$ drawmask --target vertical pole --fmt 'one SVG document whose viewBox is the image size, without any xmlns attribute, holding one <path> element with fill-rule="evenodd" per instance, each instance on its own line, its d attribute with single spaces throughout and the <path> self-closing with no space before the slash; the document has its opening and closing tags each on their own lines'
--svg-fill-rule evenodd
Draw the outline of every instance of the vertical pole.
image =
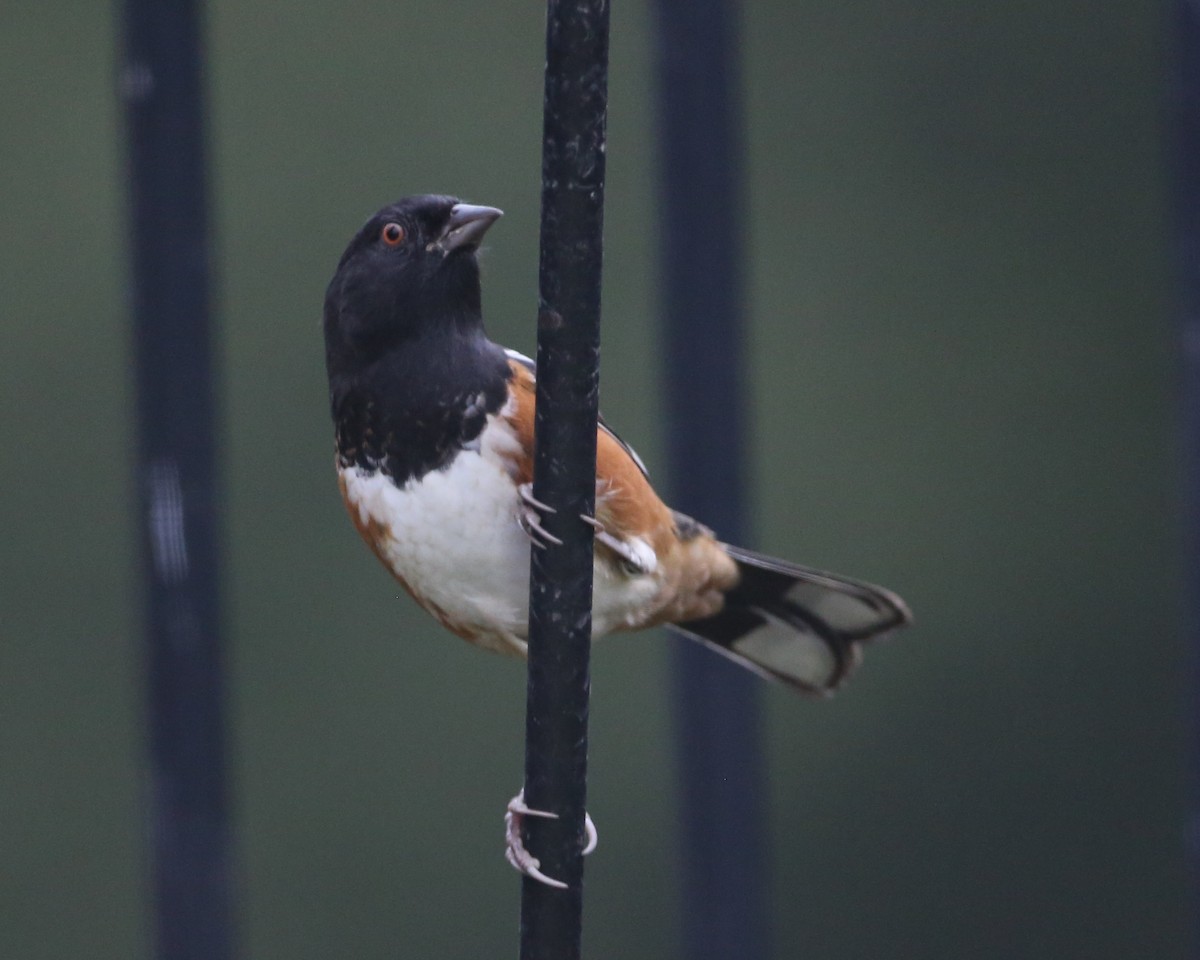
<svg viewBox="0 0 1200 960">
<path fill-rule="evenodd" d="M 526 843 L 545 873 L 569 885 L 556 890 L 524 877 L 522 891 L 520 957 L 524 960 L 575 960 L 581 955 L 582 852 L 586 791 L 593 534 L 580 515 L 594 516 L 609 12 L 607 0 L 549 1 L 548 6 L 545 80 L 535 442 L 534 497 L 554 509 L 543 518 L 543 526 L 563 543 L 532 550 L 526 738 L 525 800 L 531 808 L 556 812 L 560 819 L 526 818 Z"/>
<path fill-rule="evenodd" d="M 721 537 L 736 542 L 746 533 L 745 506 L 742 318 L 743 266 L 742 120 L 740 115 L 737 10 L 734 0 L 655 0 L 660 162 L 660 248 L 663 252 L 665 315 L 663 349 L 672 494 L 676 506 L 715 528 Z M 690 642 L 677 640 L 674 650 L 674 708 L 680 765 L 684 956 L 689 960 L 763 960 L 768 954 L 767 891 L 764 828 L 764 775 L 756 678 Z"/>
<path fill-rule="evenodd" d="M 155 956 L 164 960 L 227 960 L 233 953 L 229 828 L 226 785 L 218 581 L 217 510 L 211 341 L 209 239 L 205 175 L 200 17 L 197 0 L 124 0 L 124 57 L 120 81 L 127 121 L 133 276 L 133 324 L 138 416 L 136 470 L 143 559 L 151 774 L 147 801 L 156 923 Z"/>
<path fill-rule="evenodd" d="M 1186 459 L 1186 511 L 1188 526 L 1190 580 L 1192 697 L 1191 820 L 1187 834 L 1193 925 L 1193 956 L 1200 944 L 1200 578 L 1196 577 L 1200 567 L 1200 1 L 1179 0 L 1176 10 L 1177 28 L 1176 54 L 1178 58 L 1174 95 L 1176 103 L 1175 209 L 1178 275 L 1180 283 L 1181 338 L 1183 367 L 1183 421 Z"/>
</svg>

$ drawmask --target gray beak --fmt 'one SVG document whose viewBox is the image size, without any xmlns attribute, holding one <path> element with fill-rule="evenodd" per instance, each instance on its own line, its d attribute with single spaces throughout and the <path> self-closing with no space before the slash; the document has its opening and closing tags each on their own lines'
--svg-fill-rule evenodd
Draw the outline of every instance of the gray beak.
<svg viewBox="0 0 1200 960">
<path fill-rule="evenodd" d="M 445 255 L 459 248 L 474 249 L 478 247 L 483 236 L 494 222 L 503 215 L 502 211 L 493 207 L 464 204 L 457 204 L 452 208 L 450 218 L 442 234 L 430 247 L 440 249 Z"/>
</svg>

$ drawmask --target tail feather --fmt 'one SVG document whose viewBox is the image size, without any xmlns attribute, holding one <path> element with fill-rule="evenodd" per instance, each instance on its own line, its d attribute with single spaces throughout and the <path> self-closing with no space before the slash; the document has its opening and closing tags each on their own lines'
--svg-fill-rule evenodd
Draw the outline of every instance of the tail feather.
<svg viewBox="0 0 1200 960">
<path fill-rule="evenodd" d="M 911 623 L 911 614 L 902 599 L 884 588 L 764 556 L 738 547 L 722 545 L 739 566 L 741 582 L 727 594 L 724 608 L 713 617 L 672 625 L 674 629 L 705 644 L 765 677 L 777 679 L 810 694 L 829 695 L 851 674 L 860 661 L 862 644 Z"/>
</svg>

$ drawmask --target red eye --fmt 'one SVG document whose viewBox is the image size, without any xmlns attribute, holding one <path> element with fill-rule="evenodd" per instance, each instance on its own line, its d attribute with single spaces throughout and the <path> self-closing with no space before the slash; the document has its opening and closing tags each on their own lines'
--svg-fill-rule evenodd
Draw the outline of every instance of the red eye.
<svg viewBox="0 0 1200 960">
<path fill-rule="evenodd" d="M 397 246 L 402 243 L 405 238 L 405 230 L 399 223 L 391 222 L 384 226 L 381 232 L 381 238 L 386 245 L 393 246 Z"/>
</svg>

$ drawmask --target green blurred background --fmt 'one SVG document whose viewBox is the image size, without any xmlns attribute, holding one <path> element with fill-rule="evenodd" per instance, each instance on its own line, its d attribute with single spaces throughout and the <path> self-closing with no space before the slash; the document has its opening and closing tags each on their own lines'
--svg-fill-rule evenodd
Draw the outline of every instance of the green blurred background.
<svg viewBox="0 0 1200 960">
<path fill-rule="evenodd" d="M 1167 17 L 1158 4 L 771 1 L 744 5 L 749 157 L 749 345 L 756 547 L 892 585 L 912 603 L 918 626 L 876 651 L 843 696 L 818 704 L 766 687 L 776 958 L 1180 958 L 1187 952 L 1185 703 L 1179 453 L 1165 174 Z M 506 209 L 485 257 L 485 308 L 494 338 L 529 352 L 534 338 L 543 17 L 540 3 L 221 2 L 208 16 L 214 213 L 217 241 L 230 706 L 245 956 L 266 959 L 515 956 L 519 884 L 501 855 L 501 808 L 521 782 L 524 676 L 519 664 L 478 653 L 421 617 L 358 541 L 335 494 L 319 325 L 322 291 L 345 241 L 373 209 L 410 191 L 443 191 Z M 0 958 L 146 958 L 149 950 L 142 806 L 144 735 L 131 472 L 132 406 L 115 11 L 109 3 L 9 4 L 0 36 L 0 165 L 3 169 L 0 484 Z M 591 806 L 605 839 L 588 866 L 585 951 L 589 957 L 670 958 L 678 949 L 676 804 L 664 642 L 641 635 L 606 641 L 595 658 Z M 657 238 L 649 7 L 638 1 L 613 7 L 603 398 L 606 413 L 655 469 L 663 442 L 657 387 Z"/>
</svg>

